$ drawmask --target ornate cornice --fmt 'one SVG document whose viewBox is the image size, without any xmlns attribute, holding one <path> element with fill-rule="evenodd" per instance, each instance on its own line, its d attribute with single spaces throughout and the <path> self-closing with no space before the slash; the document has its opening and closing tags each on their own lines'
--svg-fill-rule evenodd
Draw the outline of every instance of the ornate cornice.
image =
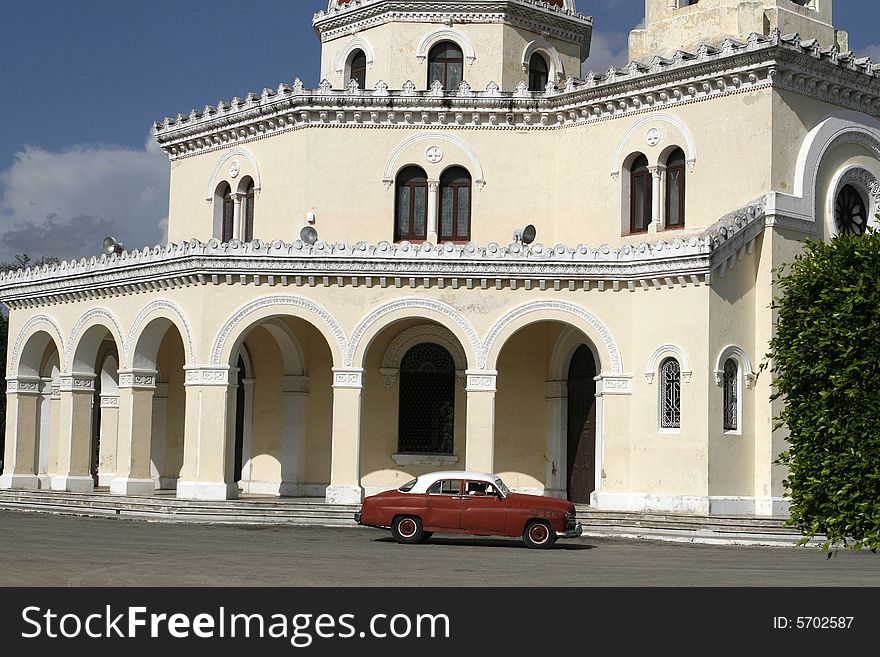
<svg viewBox="0 0 880 657">
<path fill-rule="evenodd" d="M 238 285 L 274 287 L 350 286 L 412 288 L 568 290 L 657 288 L 710 282 L 711 272 L 752 242 L 765 225 L 762 201 L 730 214 L 698 235 L 639 244 L 587 246 L 502 245 L 408 243 L 318 243 L 248 242 L 191 241 L 123 253 L 0 274 L 0 298 L 13 309 L 116 297 L 125 294 L 147 294 L 171 288 L 213 285 Z"/>
<path fill-rule="evenodd" d="M 300 81 L 231 100 L 155 124 L 157 141 L 172 160 L 219 150 L 295 130 L 310 128 L 392 129 L 402 127 L 483 130 L 561 129 L 688 104 L 769 87 L 790 91 L 876 116 L 880 115 L 880 74 L 869 58 L 856 58 L 853 54 L 819 46 L 815 41 L 801 41 L 797 35 L 783 36 L 776 30 L 768 37 L 753 33 L 745 43 L 727 39 L 718 47 L 703 45 L 694 53 L 679 51 L 670 59 L 655 57 L 649 62 L 633 62 L 623 68 L 611 68 L 603 73 L 590 72 L 585 79 L 569 78 L 561 89 L 551 85 L 543 92 L 529 92 L 524 83 L 514 92 L 502 92 L 496 83 L 490 83 L 484 91 L 474 90 L 466 83 L 452 93 L 438 88 L 419 92 L 411 82 L 395 92 L 382 80 L 370 91 L 353 87 L 335 91 L 326 79 L 316 90 L 306 90 Z"/>
</svg>

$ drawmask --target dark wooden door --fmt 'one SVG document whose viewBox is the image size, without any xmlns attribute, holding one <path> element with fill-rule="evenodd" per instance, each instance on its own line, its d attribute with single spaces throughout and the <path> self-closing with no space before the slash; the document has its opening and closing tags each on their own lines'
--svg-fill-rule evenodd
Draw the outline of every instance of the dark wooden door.
<svg viewBox="0 0 880 657">
<path fill-rule="evenodd" d="M 570 364 L 568 381 L 567 456 L 568 497 L 572 502 L 589 503 L 591 494 L 595 488 L 596 387 L 596 368 L 594 359 L 588 347 L 582 345 L 575 353 Z"/>
</svg>

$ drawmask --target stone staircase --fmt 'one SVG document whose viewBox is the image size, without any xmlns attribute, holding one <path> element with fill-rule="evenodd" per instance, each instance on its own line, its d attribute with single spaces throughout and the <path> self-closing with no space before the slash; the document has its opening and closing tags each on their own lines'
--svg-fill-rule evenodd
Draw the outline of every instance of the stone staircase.
<svg viewBox="0 0 880 657">
<path fill-rule="evenodd" d="M 283 498 L 249 495 L 236 500 L 220 501 L 186 500 L 177 499 L 172 491 L 164 491 L 152 496 L 119 496 L 100 490 L 90 493 L 0 490 L 0 510 L 43 512 L 92 517 L 111 517 L 163 522 L 186 522 L 263 525 L 267 524 L 336 527 L 355 527 L 354 515 L 360 505 L 328 505 L 320 498 Z M 713 544 L 726 544 L 780 546 L 794 546 L 801 536 L 795 529 L 785 526 L 782 518 L 761 518 L 742 516 L 700 516 L 677 514 L 600 511 L 585 505 L 576 505 L 578 519 L 583 526 L 585 537 L 640 539 Z"/>
</svg>

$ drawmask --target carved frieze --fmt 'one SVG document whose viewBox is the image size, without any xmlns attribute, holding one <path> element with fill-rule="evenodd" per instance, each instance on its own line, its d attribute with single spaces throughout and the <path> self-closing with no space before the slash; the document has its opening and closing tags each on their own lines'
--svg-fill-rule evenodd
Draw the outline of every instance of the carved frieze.
<svg viewBox="0 0 880 657">
<path fill-rule="evenodd" d="M 342 389 L 361 389 L 363 386 L 363 368 L 333 368 L 333 388 Z"/>
</svg>

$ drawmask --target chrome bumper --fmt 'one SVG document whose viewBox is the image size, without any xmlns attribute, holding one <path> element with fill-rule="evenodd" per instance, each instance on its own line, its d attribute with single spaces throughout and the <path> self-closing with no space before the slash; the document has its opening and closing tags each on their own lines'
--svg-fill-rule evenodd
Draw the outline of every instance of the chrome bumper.
<svg viewBox="0 0 880 657">
<path fill-rule="evenodd" d="M 354 518 L 356 522 L 356 523 L 360 524 L 361 520 L 361 512 L 357 512 L 354 514 Z"/>
<path fill-rule="evenodd" d="M 574 529 L 561 532 L 557 532 L 557 538 L 576 538 L 582 536 L 583 530 L 581 523 L 577 523 Z"/>
</svg>

